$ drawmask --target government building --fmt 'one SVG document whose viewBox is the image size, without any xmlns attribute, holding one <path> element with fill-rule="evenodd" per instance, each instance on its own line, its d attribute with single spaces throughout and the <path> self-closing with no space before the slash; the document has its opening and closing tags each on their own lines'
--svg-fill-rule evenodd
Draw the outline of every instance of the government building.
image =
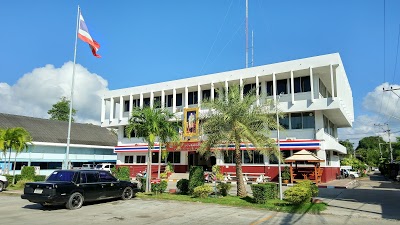
<svg viewBox="0 0 400 225">
<path fill-rule="evenodd" d="M 137 173 L 145 169 L 147 160 L 147 145 L 142 138 L 134 136 L 129 140 L 124 131 L 133 107 L 162 107 L 174 113 L 178 119 L 183 121 L 185 127 L 182 131 L 182 143 L 180 149 L 168 148 L 169 153 L 167 161 L 173 164 L 175 172 L 187 172 L 192 165 L 203 166 L 207 171 L 214 165 L 219 165 L 223 172 L 235 172 L 233 153 L 224 154 L 214 151 L 209 159 L 199 155 L 196 151 L 202 140 L 201 129 L 189 130 L 196 126 L 190 117 L 194 115 L 201 122 L 201 116 L 208 109 L 202 109 L 202 100 L 218 98 L 218 89 L 229 90 L 230 85 L 241 85 L 245 94 L 254 88 L 257 96 L 267 96 L 258 100 L 257 104 L 263 104 L 266 99 L 271 99 L 286 116 L 279 122 L 285 129 L 280 131 L 280 149 L 282 156 L 286 158 L 303 149 L 307 150 L 315 154 L 322 161 L 319 166 L 323 169 L 322 182 L 333 180 L 340 171 L 340 161 L 341 155 L 346 154 L 346 148 L 338 142 L 338 128 L 350 128 L 354 120 L 353 102 L 352 91 L 339 53 L 324 55 L 237 70 L 139 86 L 108 91 L 103 94 L 101 108 L 101 127 L 118 129 L 118 144 L 114 147 L 114 151 L 117 155 L 117 165 L 129 167 L 133 176 Z M 247 150 L 244 144 L 243 151 L 243 172 L 252 173 L 263 173 L 273 180 L 277 180 L 278 174 L 278 163 L 276 157 L 263 155 Z M 158 166 L 159 145 L 157 143 L 152 151 L 152 171 L 156 171 Z M 271 131 L 269 137 L 276 139 L 278 131 Z M 198 135 L 187 135 L 189 131 Z M 164 161 L 160 164 L 165 165 Z"/>
</svg>

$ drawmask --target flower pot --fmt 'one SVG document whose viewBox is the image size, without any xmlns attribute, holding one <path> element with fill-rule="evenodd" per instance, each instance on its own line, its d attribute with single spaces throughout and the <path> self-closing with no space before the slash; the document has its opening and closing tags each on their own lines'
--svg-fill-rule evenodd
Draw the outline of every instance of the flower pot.
<svg viewBox="0 0 400 225">
<path fill-rule="evenodd" d="M 174 194 L 178 191 L 175 189 L 169 189 L 169 193 Z"/>
<path fill-rule="evenodd" d="M 288 184 L 289 182 L 289 180 L 283 180 L 284 185 L 285 184 Z"/>
</svg>

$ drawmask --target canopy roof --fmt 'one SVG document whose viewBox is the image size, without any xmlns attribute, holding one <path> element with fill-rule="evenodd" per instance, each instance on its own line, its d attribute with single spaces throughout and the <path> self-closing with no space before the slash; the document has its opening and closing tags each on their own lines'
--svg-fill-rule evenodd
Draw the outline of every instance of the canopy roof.
<svg viewBox="0 0 400 225">
<path fill-rule="evenodd" d="M 285 162 L 295 162 L 299 161 L 312 162 L 323 162 L 324 160 L 318 157 L 314 154 L 313 153 L 303 149 L 303 150 L 300 151 L 293 154 L 293 156 L 291 156 L 285 159 Z"/>
</svg>

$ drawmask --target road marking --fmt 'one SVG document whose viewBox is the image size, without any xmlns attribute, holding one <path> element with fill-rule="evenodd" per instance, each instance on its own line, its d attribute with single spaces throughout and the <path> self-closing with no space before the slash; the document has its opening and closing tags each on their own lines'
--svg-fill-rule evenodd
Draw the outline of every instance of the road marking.
<svg viewBox="0 0 400 225">
<path fill-rule="evenodd" d="M 270 219 L 274 217 L 277 213 L 276 211 L 275 213 L 274 213 L 271 215 L 267 217 L 263 218 L 260 219 L 250 224 L 251 225 L 257 225 Z"/>
</svg>

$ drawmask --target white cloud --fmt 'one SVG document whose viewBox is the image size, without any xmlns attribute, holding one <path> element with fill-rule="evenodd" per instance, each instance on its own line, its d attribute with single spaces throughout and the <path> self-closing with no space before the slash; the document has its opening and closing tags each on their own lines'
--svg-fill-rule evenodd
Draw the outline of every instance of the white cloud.
<svg viewBox="0 0 400 225">
<path fill-rule="evenodd" d="M 364 98 L 363 103 L 363 107 L 368 110 L 375 113 L 381 115 L 382 119 L 390 120 L 388 119 L 400 120 L 399 109 L 398 111 L 398 106 L 400 106 L 400 98 L 396 95 L 400 95 L 400 90 L 386 91 L 383 91 L 383 89 L 388 90 L 391 88 L 395 89 L 400 88 L 400 85 L 395 84 L 391 85 L 388 83 L 383 83 L 375 88 L 373 92 L 369 92 Z"/>
<path fill-rule="evenodd" d="M 34 69 L 32 72 L 26 74 L 17 81 L 17 83 L 11 86 L 6 83 L 0 83 L 0 97 L 1 101 L 0 108 L 0 112 L 44 118 L 49 118 L 47 111 L 63 96 L 70 98 L 72 79 L 73 62 L 68 62 L 59 68 L 56 68 L 50 64 L 43 67 Z M 108 82 L 99 75 L 90 72 L 80 64 L 76 64 L 74 91 L 73 107 L 78 111 L 75 120 L 82 123 L 90 123 L 99 124 L 100 114 L 101 93 L 108 90 Z"/>
</svg>

